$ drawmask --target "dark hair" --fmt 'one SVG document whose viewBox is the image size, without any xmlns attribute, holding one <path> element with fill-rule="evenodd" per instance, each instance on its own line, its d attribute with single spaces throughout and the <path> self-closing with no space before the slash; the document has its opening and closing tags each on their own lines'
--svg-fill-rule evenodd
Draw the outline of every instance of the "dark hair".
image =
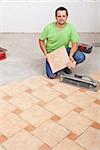
<svg viewBox="0 0 100 150">
<path fill-rule="evenodd" d="M 63 10 L 66 11 L 66 15 L 68 16 L 68 12 L 66 8 L 62 7 L 58 7 L 60 8 L 57 8 L 55 12 L 55 16 L 57 16 L 57 11 L 61 10 L 62 12 Z"/>
</svg>

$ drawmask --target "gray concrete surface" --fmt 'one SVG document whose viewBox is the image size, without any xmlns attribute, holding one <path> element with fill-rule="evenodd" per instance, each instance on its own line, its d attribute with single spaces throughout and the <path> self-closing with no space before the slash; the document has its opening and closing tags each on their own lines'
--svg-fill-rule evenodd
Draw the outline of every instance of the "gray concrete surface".
<svg viewBox="0 0 100 150">
<path fill-rule="evenodd" d="M 39 34 L 33 33 L 0 33 L 0 47 L 2 47 L 8 50 L 7 53 L 7 58 L 4 60 L 0 61 L 0 85 L 3 85 L 8 83 L 12 81 L 19 81 L 35 76 L 44 75 L 45 73 L 45 60 L 43 55 L 39 48 L 38 41 Z M 91 54 L 86 54 L 86 61 L 83 63 L 79 65 L 73 70 L 75 73 L 82 74 L 90 75 L 92 73 L 98 71 L 100 72 L 100 47 L 94 47 Z M 100 34 L 98 33 L 80 33 L 79 35 L 81 43 L 82 42 L 88 43 L 90 44 L 94 42 L 100 42 Z"/>
</svg>

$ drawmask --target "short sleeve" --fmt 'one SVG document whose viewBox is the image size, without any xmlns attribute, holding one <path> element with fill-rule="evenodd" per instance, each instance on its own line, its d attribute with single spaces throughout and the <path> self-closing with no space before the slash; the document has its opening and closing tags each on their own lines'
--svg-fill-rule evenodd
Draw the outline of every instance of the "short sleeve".
<svg viewBox="0 0 100 150">
<path fill-rule="evenodd" d="M 39 37 L 39 39 L 45 41 L 47 39 L 48 31 L 48 26 L 46 26 L 42 32 Z"/>
<path fill-rule="evenodd" d="M 78 42 L 78 34 L 74 26 L 72 26 L 71 39 L 72 44 L 73 43 Z"/>
</svg>

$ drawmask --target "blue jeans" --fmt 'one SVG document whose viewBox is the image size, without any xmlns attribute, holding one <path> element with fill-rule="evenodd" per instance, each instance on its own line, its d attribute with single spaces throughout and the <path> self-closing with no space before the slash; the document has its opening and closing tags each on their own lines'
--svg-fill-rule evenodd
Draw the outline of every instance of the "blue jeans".
<svg viewBox="0 0 100 150">
<path fill-rule="evenodd" d="M 74 57 L 74 58 L 76 62 L 76 64 L 78 64 L 84 61 L 85 60 L 85 56 L 84 53 L 80 52 L 82 51 L 77 50 L 73 57 Z M 53 79 L 57 77 L 58 73 L 59 72 L 54 73 L 53 74 L 50 66 L 47 60 L 46 61 L 46 73 L 49 78 Z M 67 48 L 66 50 L 68 54 L 69 55 L 71 48 Z"/>
</svg>

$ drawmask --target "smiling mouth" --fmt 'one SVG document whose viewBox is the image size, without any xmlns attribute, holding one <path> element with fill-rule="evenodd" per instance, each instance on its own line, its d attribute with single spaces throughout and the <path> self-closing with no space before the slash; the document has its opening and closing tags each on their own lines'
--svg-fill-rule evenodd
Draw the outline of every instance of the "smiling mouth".
<svg viewBox="0 0 100 150">
<path fill-rule="evenodd" d="M 64 20 L 60 20 L 59 23 L 65 23 L 65 21 Z"/>
<path fill-rule="evenodd" d="M 60 20 L 62 22 L 65 20 Z"/>
</svg>

